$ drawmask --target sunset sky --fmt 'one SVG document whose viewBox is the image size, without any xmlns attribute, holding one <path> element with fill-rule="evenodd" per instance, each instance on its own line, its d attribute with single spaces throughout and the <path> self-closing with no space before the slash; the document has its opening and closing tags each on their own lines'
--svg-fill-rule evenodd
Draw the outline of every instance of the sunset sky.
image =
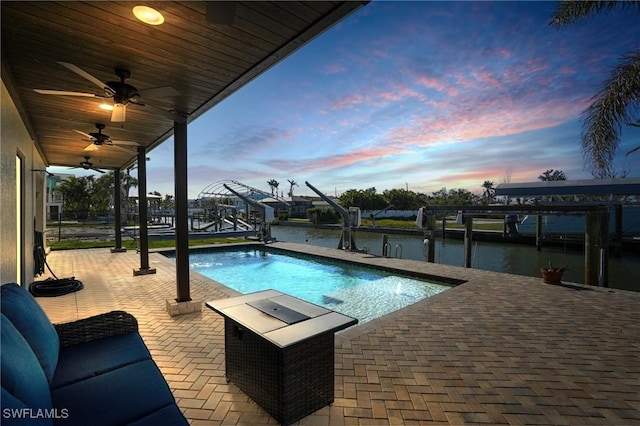
<svg viewBox="0 0 640 426">
<path fill-rule="evenodd" d="M 188 129 L 189 198 L 195 198 L 210 183 L 232 179 L 268 191 L 267 180 L 276 179 L 286 196 L 289 178 L 299 182 L 295 195 L 313 195 L 303 182 L 307 181 L 330 195 L 352 189 L 384 189 L 404 188 L 428 194 L 441 188 L 463 188 L 480 193 L 483 181 L 533 182 L 546 169 L 562 169 L 569 179 L 591 178 L 584 165 L 580 142 L 580 115 L 624 52 L 640 46 L 640 29 L 638 12 L 628 10 L 595 17 L 561 30 L 548 25 L 557 2 L 397 2 L 373 1 L 300 49 L 191 124 Z M 147 190 L 174 194 L 172 138 L 149 153 Z M 623 154 L 640 144 L 640 128 L 625 131 L 615 169 L 639 177 L 640 152 L 625 158 Z"/>
</svg>

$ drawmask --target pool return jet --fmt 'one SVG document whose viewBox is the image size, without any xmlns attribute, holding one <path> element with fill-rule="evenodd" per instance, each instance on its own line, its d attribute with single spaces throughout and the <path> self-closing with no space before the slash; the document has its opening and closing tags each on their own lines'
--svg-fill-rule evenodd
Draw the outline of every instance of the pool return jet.
<svg viewBox="0 0 640 426">
<path fill-rule="evenodd" d="M 251 199 L 239 193 L 228 186 L 229 185 L 223 184 L 224 188 L 261 213 L 261 219 L 259 235 L 260 239 L 267 243 L 274 240 L 271 234 L 271 222 L 275 220 L 274 209 L 271 207 Z"/>
<path fill-rule="evenodd" d="M 338 249 L 353 251 L 358 251 L 356 246 L 355 237 L 355 228 L 359 226 L 361 221 L 360 210 L 358 207 L 350 207 L 348 211 L 333 201 L 307 181 L 304 181 L 306 185 L 317 194 L 340 214 L 344 223 L 338 247 Z"/>
</svg>

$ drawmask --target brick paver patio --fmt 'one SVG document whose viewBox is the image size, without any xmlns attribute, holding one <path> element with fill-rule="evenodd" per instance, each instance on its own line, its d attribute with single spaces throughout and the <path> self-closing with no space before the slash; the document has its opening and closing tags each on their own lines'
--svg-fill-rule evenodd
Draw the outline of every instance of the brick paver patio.
<svg viewBox="0 0 640 426">
<path fill-rule="evenodd" d="M 272 246 L 364 262 L 381 266 L 390 265 L 433 275 L 465 280 L 465 283 L 387 316 L 336 335 L 335 402 L 298 422 L 302 425 L 370 425 L 455 424 L 640 425 L 640 293 L 572 285 L 545 285 L 540 279 L 412 261 L 402 261 L 303 245 L 276 243 Z M 74 276 L 85 284 L 83 291 L 60 297 L 38 299 L 53 322 L 65 322 L 116 309 L 126 310 L 137 317 L 142 335 L 170 385 L 179 404 L 191 424 L 275 424 L 274 420 L 224 377 L 224 342 L 222 318 L 206 308 L 200 313 L 171 317 L 165 311 L 165 300 L 175 298 L 175 264 L 157 252 L 150 255 L 150 266 L 158 271 L 152 275 L 132 276 L 140 264 L 136 252 L 112 253 L 107 249 L 52 251 L 47 261 L 59 278 Z M 232 296 L 237 293 L 192 271 L 190 280 L 192 298 L 203 301 Z"/>
</svg>

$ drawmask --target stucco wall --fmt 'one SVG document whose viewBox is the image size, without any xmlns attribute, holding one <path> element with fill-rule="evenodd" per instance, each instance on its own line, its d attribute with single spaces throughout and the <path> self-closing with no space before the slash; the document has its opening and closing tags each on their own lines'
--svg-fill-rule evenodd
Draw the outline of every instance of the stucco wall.
<svg viewBox="0 0 640 426">
<path fill-rule="evenodd" d="M 0 121 L 1 125 L 0 136 L 0 283 L 15 282 L 17 275 L 18 256 L 21 255 L 22 261 L 20 274 L 23 280 L 21 284 L 27 285 L 33 281 L 34 262 L 33 257 L 34 225 L 34 218 L 41 217 L 45 207 L 42 202 L 36 209 L 35 201 L 37 192 L 41 194 L 44 188 L 41 184 L 43 180 L 36 178 L 34 169 L 44 169 L 44 162 L 38 153 L 32 140 L 9 94 L 3 80 L 0 95 Z M 16 157 L 19 153 L 23 160 L 22 164 L 23 172 L 23 213 L 22 217 L 23 235 L 23 243 L 19 253 L 17 249 L 16 208 Z M 38 227 L 42 229 L 43 225 L 39 222 Z M 41 183 L 36 188 L 36 182 Z"/>
</svg>

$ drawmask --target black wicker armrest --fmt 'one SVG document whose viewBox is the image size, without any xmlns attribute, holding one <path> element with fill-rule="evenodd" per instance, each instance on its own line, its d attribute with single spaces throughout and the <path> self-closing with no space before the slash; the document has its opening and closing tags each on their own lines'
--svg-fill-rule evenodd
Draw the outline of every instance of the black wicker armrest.
<svg viewBox="0 0 640 426">
<path fill-rule="evenodd" d="M 54 325 L 59 337 L 61 347 L 66 347 L 116 335 L 129 333 L 138 331 L 138 323 L 134 316 L 124 311 L 114 311 L 107 313 L 72 322 Z"/>
</svg>

